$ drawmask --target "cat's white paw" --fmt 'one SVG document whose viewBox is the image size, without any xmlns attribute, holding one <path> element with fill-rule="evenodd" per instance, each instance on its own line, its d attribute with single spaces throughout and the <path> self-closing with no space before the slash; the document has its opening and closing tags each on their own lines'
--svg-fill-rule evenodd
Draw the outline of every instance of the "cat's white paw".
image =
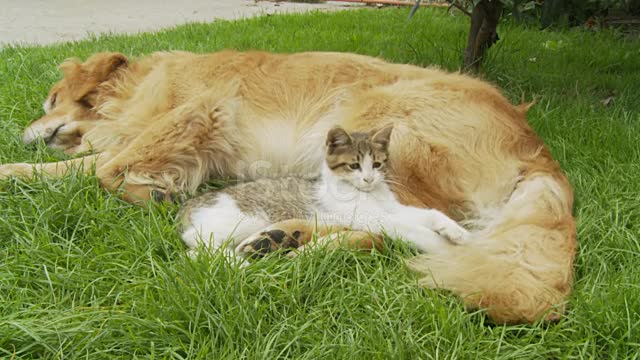
<svg viewBox="0 0 640 360">
<path fill-rule="evenodd" d="M 451 223 L 439 224 L 433 230 L 438 234 L 447 240 L 454 244 L 459 245 L 466 243 L 468 240 L 470 235 L 469 231 L 468 231 L 456 223 L 452 221 Z"/>
<path fill-rule="evenodd" d="M 243 268 L 249 265 L 250 263 L 244 258 L 236 254 L 234 250 L 230 248 L 226 248 L 222 250 L 225 257 L 230 264 L 238 266 L 239 268 Z"/>
<path fill-rule="evenodd" d="M 443 213 L 437 210 L 432 209 L 430 210 L 426 210 L 426 224 L 428 228 L 435 232 L 443 238 L 454 244 L 459 245 L 467 242 L 470 233 L 455 221 Z"/>
<path fill-rule="evenodd" d="M 198 255 L 199 251 L 195 248 L 191 248 L 187 250 L 186 254 L 189 258 L 194 259 L 196 259 Z"/>
<path fill-rule="evenodd" d="M 230 264 L 238 266 L 240 268 L 244 268 L 250 264 L 246 259 L 240 256 L 236 255 L 233 249 L 222 249 L 223 255 Z M 197 260 L 198 256 L 202 249 L 200 248 L 191 248 L 186 251 L 187 256 L 193 260 Z"/>
</svg>

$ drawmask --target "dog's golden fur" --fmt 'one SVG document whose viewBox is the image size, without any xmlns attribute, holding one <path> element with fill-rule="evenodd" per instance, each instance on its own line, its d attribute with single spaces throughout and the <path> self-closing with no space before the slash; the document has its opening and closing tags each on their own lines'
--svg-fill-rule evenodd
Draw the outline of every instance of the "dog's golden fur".
<svg viewBox="0 0 640 360">
<path fill-rule="evenodd" d="M 322 144 L 327 130 L 338 124 L 351 131 L 369 131 L 393 123 L 394 130 L 390 146 L 390 169 L 396 194 L 404 204 L 436 208 L 463 222 L 475 233 L 469 245 L 452 246 L 442 253 L 420 255 L 408 262 L 412 268 L 424 274 L 421 282 L 429 286 L 446 288 L 460 296 L 468 306 L 484 308 L 496 322 L 511 323 L 557 318 L 562 312 L 572 284 L 572 265 L 576 246 L 572 189 L 561 169 L 526 121 L 526 106 L 513 106 L 490 84 L 467 76 L 407 65 L 391 64 L 371 57 L 337 53 L 272 54 L 261 52 L 224 51 L 205 55 L 178 52 L 153 54 L 134 62 L 117 53 L 99 53 L 83 62 L 71 59 L 60 66 L 65 77 L 53 86 L 45 103 L 46 114 L 26 128 L 23 140 L 28 143 L 43 138 L 50 146 L 71 153 L 94 151 L 94 155 L 52 164 L 11 164 L 0 166 L 0 176 L 31 175 L 34 169 L 50 176 L 63 176 L 69 167 L 81 164 L 88 170 L 93 162 L 102 185 L 113 190 L 122 187 L 127 201 L 148 200 L 152 189 L 165 193 L 192 192 L 207 179 L 222 177 L 253 178 L 295 173 L 307 174 L 316 172 L 323 157 Z"/>
</svg>

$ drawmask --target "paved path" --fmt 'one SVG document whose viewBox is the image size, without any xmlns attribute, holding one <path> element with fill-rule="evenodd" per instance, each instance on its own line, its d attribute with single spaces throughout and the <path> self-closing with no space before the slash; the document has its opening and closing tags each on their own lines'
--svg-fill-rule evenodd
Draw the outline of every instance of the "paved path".
<svg viewBox="0 0 640 360">
<path fill-rule="evenodd" d="M 318 9 L 333 10 L 344 8 L 346 3 L 335 3 L 329 2 L 321 4 L 257 2 L 250 0 L 0 0 L 0 45 L 10 43 L 49 44 L 55 42 L 81 39 L 91 33 L 115 32 L 120 33 L 134 33 L 144 31 L 151 31 L 188 22 L 201 21 L 209 22 L 218 19 L 235 19 L 265 14 L 289 12 L 300 12 Z"/>
</svg>

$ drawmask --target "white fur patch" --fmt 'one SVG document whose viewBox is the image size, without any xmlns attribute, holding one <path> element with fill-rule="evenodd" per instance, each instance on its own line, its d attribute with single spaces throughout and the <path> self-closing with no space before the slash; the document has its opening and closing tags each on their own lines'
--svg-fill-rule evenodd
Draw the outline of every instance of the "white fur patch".
<svg viewBox="0 0 640 360">
<path fill-rule="evenodd" d="M 295 176 L 310 176 L 317 175 L 324 157 L 324 144 L 328 131 L 339 122 L 335 113 L 331 112 L 307 128 L 299 128 L 295 121 L 286 119 L 278 120 L 263 120 L 259 123 L 253 124 L 247 131 L 249 136 L 248 141 L 253 148 L 240 173 L 247 179 L 256 179 L 268 177 Z"/>
<path fill-rule="evenodd" d="M 259 217 L 247 215 L 240 210 L 236 204 L 235 200 L 226 194 L 220 194 L 215 205 L 203 207 L 196 210 L 191 214 L 191 227 L 184 231 L 182 235 L 183 240 L 189 247 L 193 248 L 197 247 L 201 244 L 214 250 L 218 248 L 231 239 L 230 244 L 236 244 L 243 240 L 250 235 L 267 227 L 270 222 L 264 221 L 265 217 Z"/>
<path fill-rule="evenodd" d="M 288 172 L 287 166 L 292 165 L 295 146 L 296 131 L 294 122 L 281 120 L 273 120 L 260 123 L 249 129 L 249 134 L 253 141 L 249 142 L 253 145 L 252 158 L 247 159 L 248 163 L 243 172 L 249 179 L 255 179 L 276 176 Z"/>
<path fill-rule="evenodd" d="M 537 176 L 521 182 L 511 196 L 509 202 L 529 201 L 545 194 L 550 195 L 560 201 L 564 201 L 564 194 L 561 187 L 556 180 L 549 176 Z"/>
<path fill-rule="evenodd" d="M 537 216 L 540 214 L 545 214 L 549 216 L 562 216 L 568 207 L 567 196 L 559 183 L 553 177 L 546 175 L 541 175 L 529 178 L 520 182 L 516 187 L 512 194 L 502 206 L 487 207 L 483 208 L 478 211 L 478 218 L 464 222 L 472 226 L 477 229 L 492 229 L 507 220 L 515 218 L 522 220 L 530 216 Z"/>
</svg>

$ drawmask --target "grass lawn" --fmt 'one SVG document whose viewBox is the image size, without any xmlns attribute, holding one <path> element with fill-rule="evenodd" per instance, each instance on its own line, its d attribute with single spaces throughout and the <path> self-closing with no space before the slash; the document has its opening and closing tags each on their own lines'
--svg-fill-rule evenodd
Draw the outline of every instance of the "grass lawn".
<svg viewBox="0 0 640 360">
<path fill-rule="evenodd" d="M 410 253 L 400 244 L 378 255 L 351 252 L 317 253 L 292 260 L 268 258 L 239 272 L 217 256 L 188 259 L 172 221 L 176 208 L 156 206 L 147 210 L 129 205 L 99 189 L 95 177 L 86 176 L 26 183 L 15 180 L 0 182 L 0 358 L 99 358 L 120 357 L 212 359 L 235 358 L 355 359 L 498 358 L 640 358 L 640 41 L 626 40 L 616 32 L 544 31 L 506 23 L 499 28 L 502 40 L 492 49 L 481 76 L 501 86 L 514 103 L 522 96 L 539 101 L 529 114 L 529 120 L 567 172 L 576 190 L 579 249 L 575 287 L 566 318 L 558 323 L 517 326 L 490 326 L 483 314 L 466 312 L 458 300 L 444 292 L 421 289 L 401 261 Z M 0 162 L 47 161 L 65 157 L 40 145 L 35 149 L 20 144 L 20 132 L 31 120 L 42 116 L 41 105 L 51 84 L 60 77 L 55 65 L 71 55 L 83 58 L 97 51 L 112 50 L 135 56 L 159 50 L 175 49 L 205 52 L 228 48 L 290 52 L 308 50 L 347 51 L 379 56 L 391 61 L 427 65 L 435 64 L 453 70 L 459 66 L 468 28 L 468 18 L 450 16 L 439 10 L 421 9 L 410 23 L 406 21 L 408 8 L 264 17 L 245 21 L 187 25 L 155 34 L 104 37 L 46 47 L 3 48 L 0 52 Z M 606 107 L 601 101 L 613 93 L 614 99 Z"/>
</svg>

